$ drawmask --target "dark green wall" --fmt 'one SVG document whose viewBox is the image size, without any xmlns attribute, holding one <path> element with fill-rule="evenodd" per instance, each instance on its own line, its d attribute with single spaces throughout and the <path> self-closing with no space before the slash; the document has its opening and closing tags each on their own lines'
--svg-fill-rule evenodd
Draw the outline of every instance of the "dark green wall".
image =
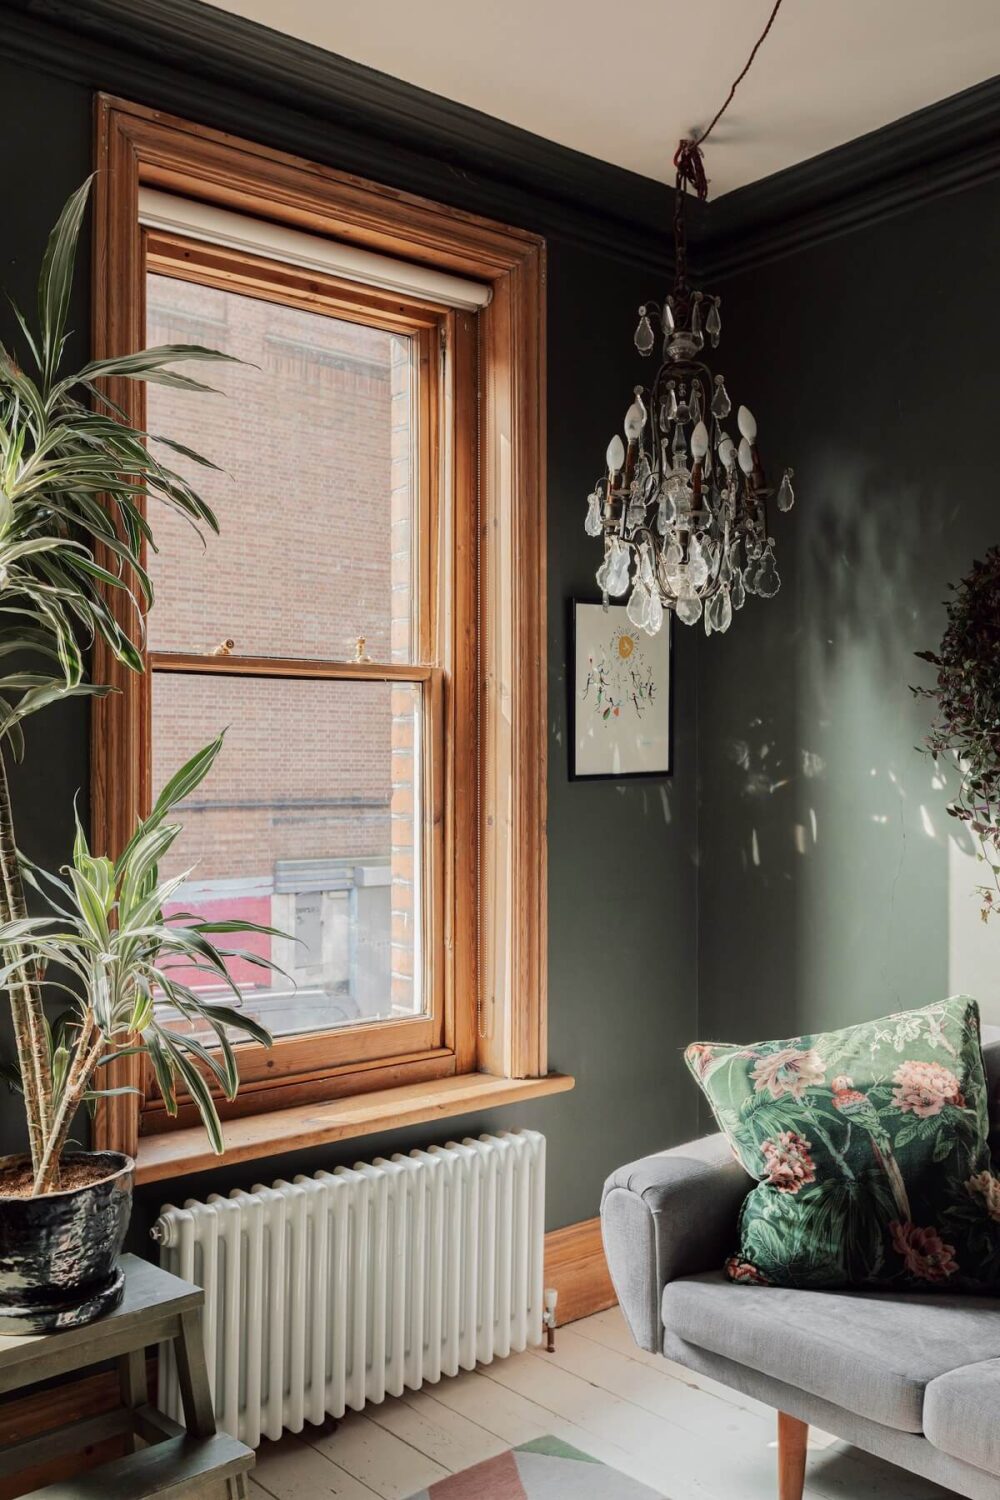
<svg viewBox="0 0 1000 1500">
<path fill-rule="evenodd" d="M 603 1178 L 616 1164 L 691 1133 L 695 1105 L 678 1066 L 679 1050 L 696 1030 L 694 726 L 696 689 L 693 640 L 680 640 L 676 656 L 675 776 L 665 784 L 567 783 L 566 710 L 567 601 L 574 595 L 593 598 L 597 554 L 582 528 L 586 494 L 596 476 L 613 422 L 620 420 L 636 375 L 631 335 L 637 303 L 662 291 L 666 272 L 642 270 L 620 253 L 602 254 L 550 233 L 548 266 L 549 692 L 550 1058 L 552 1067 L 577 1076 L 576 1091 L 539 1104 L 372 1140 L 172 1185 L 173 1193 L 205 1192 L 399 1149 L 457 1135 L 529 1124 L 546 1132 L 549 1145 L 548 1223 L 555 1227 L 595 1215 Z M 92 87 L 121 88 L 117 70 L 110 62 L 84 85 L 10 59 L 0 61 L 0 131 L 5 142 L 5 211 L 0 234 L 3 281 L 19 300 L 28 303 L 45 235 L 66 195 L 90 171 Z M 31 857 L 54 867 L 69 854 L 73 792 L 87 784 L 87 712 L 70 705 L 36 720 L 29 730 L 28 760 L 14 787 L 20 839 Z M 440 164 L 434 196 L 487 215 L 494 211 L 489 187 Z M 362 171 L 363 145 L 329 132 L 328 161 Z M 554 214 L 551 206 L 524 193 L 520 223 L 545 232 Z M 15 1102 L 0 1099 L 0 1137 L 7 1150 L 20 1143 Z M 173 80 L 162 67 L 138 98 L 169 108 Z M 90 326 L 86 266 L 74 302 L 76 328 Z M 157 1190 L 141 1195 L 136 1233 L 167 1195 Z M 220 100 L 206 90 L 202 120 L 223 125 Z M 427 192 L 429 165 L 423 162 L 421 187 Z M 267 143 L 266 129 L 244 130 Z"/>
<path fill-rule="evenodd" d="M 948 823 L 927 762 L 914 752 L 926 718 L 906 687 L 923 670 L 911 654 L 939 637 L 945 588 L 996 535 L 993 396 L 1000 256 L 994 231 L 1000 200 L 996 182 L 967 189 L 709 286 L 725 296 L 721 362 L 732 395 L 756 411 L 766 460 L 796 466 L 799 505 L 775 523 L 784 589 L 769 605 L 755 600 L 724 639 L 676 629 L 675 776 L 665 783 L 573 783 L 566 778 L 568 600 L 593 596 L 594 545 L 582 532 L 584 498 L 638 371 L 629 340 L 637 303 L 662 290 L 664 268 L 650 269 L 651 224 L 670 221 L 653 185 L 584 161 L 570 183 L 557 148 L 510 137 L 510 128 L 468 116 L 471 163 L 459 164 L 465 117 L 448 106 L 451 156 L 422 147 L 419 108 L 405 137 L 365 126 L 357 76 L 347 104 L 315 69 L 301 101 L 272 78 L 261 96 L 195 47 L 190 67 L 173 71 L 155 46 L 126 54 L 134 39 L 66 42 L 30 16 L 29 0 L 0 0 L 0 18 L 24 52 L 0 58 L 0 122 L 6 149 L 0 260 L 5 287 L 28 303 L 46 232 L 67 194 L 90 171 L 92 91 L 103 87 L 385 181 L 547 234 L 548 243 L 550 1061 L 577 1077 L 576 1091 L 522 1110 L 507 1110 L 172 1184 L 171 1195 L 199 1194 L 485 1129 L 535 1125 L 549 1137 L 549 1225 L 556 1226 L 595 1214 L 603 1176 L 617 1163 L 691 1134 L 696 1121 L 695 1091 L 680 1065 L 680 1048 L 695 1035 L 747 1038 L 845 1022 L 944 994 L 948 987 Z M 31 857 L 55 866 L 69 850 L 73 791 L 87 784 L 87 712 L 71 704 L 31 725 L 27 762 L 14 779 L 20 841 Z M 85 348 L 90 302 L 84 266 L 74 304 L 78 350 Z M 20 1143 L 15 1101 L 0 1098 L 0 1146 Z M 166 1193 L 141 1194 L 137 1238 Z M 413 102 L 402 86 L 374 78 L 372 89 L 391 92 L 404 115 Z M 633 238 L 620 221 L 630 204 L 641 221 Z M 596 199 L 618 218 L 594 229 Z"/>
<path fill-rule="evenodd" d="M 996 436 L 1000 184 L 993 180 L 727 280 L 724 292 L 724 361 L 734 402 L 745 401 L 758 417 L 764 461 L 795 466 L 798 504 L 774 522 L 783 589 L 773 602 L 753 601 L 730 634 L 699 648 L 699 993 L 701 1034 L 743 1040 L 849 1023 L 948 994 L 948 840 L 958 828 L 945 814 L 945 794 L 932 786 L 932 765 L 914 749 L 927 728 L 928 705 L 913 698 L 907 684 L 930 679 L 912 653 L 940 640 L 946 590 L 999 535 Z"/>
<path fill-rule="evenodd" d="M 7 311 L 6 293 L 30 313 L 34 308 L 37 271 L 49 231 L 62 203 L 91 170 L 91 144 L 86 101 L 78 92 L 4 59 L 0 59 L 0 128 L 5 142 L 4 169 L 7 185 L 0 226 L 0 324 L 4 341 L 11 340 L 13 322 Z M 27 728 L 24 764 L 10 768 L 17 843 L 31 859 L 53 869 L 69 856 L 73 835 L 73 797 L 83 787 L 85 807 L 88 775 L 88 711 L 80 702 L 68 702 L 49 709 Z M 89 240 L 83 247 L 77 288 L 72 301 L 69 325 L 74 331 L 70 358 L 85 359 L 89 352 Z M 0 1084 L 0 1151 L 24 1150 L 26 1142 L 19 1102 Z M 7 1004 L 0 1002 L 0 1052 L 7 1059 L 15 1052 Z"/>
</svg>

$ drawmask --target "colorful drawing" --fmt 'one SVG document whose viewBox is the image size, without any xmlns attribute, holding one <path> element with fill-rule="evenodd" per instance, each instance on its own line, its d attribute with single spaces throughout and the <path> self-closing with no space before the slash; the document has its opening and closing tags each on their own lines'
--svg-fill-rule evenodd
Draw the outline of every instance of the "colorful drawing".
<svg viewBox="0 0 1000 1500">
<path fill-rule="evenodd" d="M 607 645 L 588 657 L 588 670 L 583 689 L 583 698 L 601 718 L 619 717 L 623 708 L 630 704 L 640 718 L 652 705 L 656 692 L 653 671 L 634 632 L 624 629 L 615 629 Z"/>
<path fill-rule="evenodd" d="M 670 767 L 670 658 L 669 627 L 651 639 L 635 631 L 623 606 L 576 604 L 574 610 L 575 648 L 574 675 L 574 727 L 571 774 L 576 778 L 669 774 Z"/>
</svg>

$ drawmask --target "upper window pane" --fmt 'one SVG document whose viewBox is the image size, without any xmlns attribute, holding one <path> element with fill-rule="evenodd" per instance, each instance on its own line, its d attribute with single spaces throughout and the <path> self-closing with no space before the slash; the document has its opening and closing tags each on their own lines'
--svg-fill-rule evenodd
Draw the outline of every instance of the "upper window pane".
<svg viewBox="0 0 1000 1500">
<path fill-rule="evenodd" d="M 219 466 L 219 474 L 161 452 L 161 456 L 191 479 L 217 513 L 222 534 L 203 545 L 188 525 L 159 507 L 152 518 L 159 551 L 148 558 L 157 598 L 149 619 L 149 646 L 155 650 L 209 653 L 230 638 L 237 654 L 350 660 L 362 635 L 366 654 L 376 661 L 412 659 L 414 601 L 412 557 L 415 389 L 413 339 L 377 328 L 156 274 L 147 277 L 147 344 L 199 343 L 237 357 L 242 365 L 190 365 L 190 372 L 224 394 L 202 396 L 150 383 L 147 389 L 147 429 L 180 440 Z"/>
</svg>

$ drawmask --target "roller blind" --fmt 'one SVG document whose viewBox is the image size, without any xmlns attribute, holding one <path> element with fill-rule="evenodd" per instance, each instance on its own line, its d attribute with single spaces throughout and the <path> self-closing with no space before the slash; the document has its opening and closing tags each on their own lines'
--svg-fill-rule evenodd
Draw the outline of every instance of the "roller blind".
<svg viewBox="0 0 1000 1500">
<path fill-rule="evenodd" d="M 326 271 L 388 292 L 414 295 L 463 310 L 474 311 L 489 304 L 492 289 L 480 283 L 252 217 L 147 188 L 139 188 L 139 223 L 151 228 L 189 235 L 202 241 L 262 255 L 311 270 Z"/>
</svg>

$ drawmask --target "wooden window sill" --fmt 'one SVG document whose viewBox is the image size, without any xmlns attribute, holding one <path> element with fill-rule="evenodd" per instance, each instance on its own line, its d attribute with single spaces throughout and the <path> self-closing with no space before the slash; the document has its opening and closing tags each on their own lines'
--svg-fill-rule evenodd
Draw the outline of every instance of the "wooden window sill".
<svg viewBox="0 0 1000 1500">
<path fill-rule="evenodd" d="M 201 1126 L 171 1130 L 140 1138 L 136 1167 L 136 1184 L 150 1183 L 223 1166 L 303 1150 L 331 1142 L 367 1136 L 419 1123 L 441 1120 L 572 1090 L 575 1080 L 569 1075 L 551 1074 L 540 1078 L 512 1079 L 477 1073 L 451 1077 L 431 1083 L 416 1083 L 319 1104 L 311 1104 L 228 1121 L 224 1125 L 226 1150 L 223 1156 L 214 1155 Z"/>
</svg>

